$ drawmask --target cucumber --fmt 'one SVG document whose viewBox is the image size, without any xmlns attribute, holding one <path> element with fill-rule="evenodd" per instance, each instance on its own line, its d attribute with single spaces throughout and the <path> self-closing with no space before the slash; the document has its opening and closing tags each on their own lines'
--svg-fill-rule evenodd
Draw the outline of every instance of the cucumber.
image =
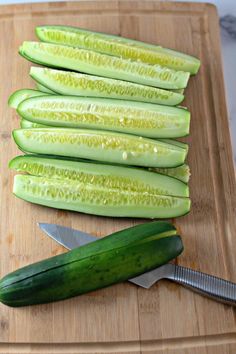
<svg viewBox="0 0 236 354">
<path fill-rule="evenodd" d="M 184 89 L 174 89 L 172 90 L 171 91 L 171 92 L 178 93 L 178 94 L 182 94 L 183 96 L 184 92 Z"/>
<path fill-rule="evenodd" d="M 35 123 L 32 122 L 25 119 L 22 119 L 21 117 L 20 122 L 20 126 L 22 129 L 31 128 L 46 128 L 44 127 L 48 128 L 48 126 L 46 125 Z"/>
<path fill-rule="evenodd" d="M 36 28 L 36 34 L 41 41 L 59 44 L 63 44 L 69 46 L 93 50 L 102 53 L 124 58 L 128 58 L 132 60 L 136 60 L 153 65 L 157 64 L 168 67 L 175 70 L 187 71 L 193 74 L 196 74 L 200 66 L 200 60 L 192 56 L 158 46 L 122 37 L 96 32 L 74 27 L 60 26 L 40 26 Z"/>
<path fill-rule="evenodd" d="M 47 43 L 29 42 L 24 42 L 18 51 L 21 55 L 32 62 L 49 66 L 69 69 L 85 73 L 111 78 L 134 82 L 140 84 L 168 89 L 181 89 L 186 87 L 189 79 L 189 73 L 180 71 L 176 71 L 157 65 L 153 66 L 143 63 L 120 58 L 87 50 L 52 44 Z"/>
<path fill-rule="evenodd" d="M 172 177 L 177 179 L 185 183 L 188 183 L 191 175 L 189 166 L 186 164 L 184 164 L 175 168 L 149 168 L 149 171 L 155 172 Z"/>
<path fill-rule="evenodd" d="M 120 231 L 91 243 L 68 252 L 19 269 L 5 276 L 0 282 L 0 301 L 6 305 L 16 307 L 46 303 L 61 300 L 82 294 L 114 284 L 124 281 L 164 264 L 176 257 L 183 251 L 183 245 L 180 236 L 177 235 L 174 227 L 170 224 L 162 222 L 153 222 L 135 226 L 131 228 Z"/>
<path fill-rule="evenodd" d="M 25 119 L 21 118 L 20 121 L 20 127 L 24 129 L 25 128 L 47 128 L 50 126 L 42 124 L 34 123 Z M 188 144 L 172 139 L 158 139 L 158 141 L 160 141 L 173 145 L 177 146 L 185 150 L 187 154 L 189 149 L 188 147 Z M 188 176 L 190 172 L 186 170 L 187 171 L 184 171 L 185 169 L 184 165 L 182 171 L 186 177 Z M 176 177 L 177 179 L 179 174 L 177 171 L 178 170 L 178 166 L 177 168 L 173 168 L 173 172 L 177 172 Z M 166 169 L 170 172 L 171 169 Z M 180 168 L 182 167 L 180 166 L 179 166 Z M 162 170 L 161 167 L 160 170 Z M 188 177 L 189 179 L 189 176 Z"/>
<path fill-rule="evenodd" d="M 36 82 L 36 87 L 38 91 L 43 92 L 47 94 L 55 94 L 55 92 L 51 90 L 45 86 L 44 86 L 38 82 Z M 38 69 L 40 69 L 39 67 Z"/>
<path fill-rule="evenodd" d="M 59 179 L 26 175 L 16 175 L 14 179 L 13 193 L 19 198 L 29 202 L 53 208 L 74 211 L 101 216 L 116 217 L 155 218 L 171 218 L 181 216 L 189 212 L 190 208 L 190 199 L 186 197 L 180 197 L 161 195 L 150 192 L 146 190 L 142 190 L 138 191 L 107 187 L 106 185 L 94 184 L 86 182 L 80 182 L 72 180 Z"/>
<path fill-rule="evenodd" d="M 189 197 L 189 190 L 187 185 L 174 178 L 151 172 L 145 171 L 140 169 L 124 167 L 93 163 L 89 162 L 73 161 L 49 158 L 31 155 L 26 155 L 24 156 L 17 156 L 9 162 L 9 167 L 19 172 L 25 172 L 31 175 L 66 180 L 71 180 L 91 184 L 97 186 L 130 191 L 143 192 L 148 191 L 148 193 L 174 196 Z"/>
<path fill-rule="evenodd" d="M 184 164 L 174 168 L 144 168 L 141 170 L 146 170 L 160 174 L 169 176 L 179 180 L 187 184 L 191 175 L 189 165 Z M 45 159 L 44 155 L 37 155 L 29 154 L 31 155 L 18 156 L 12 159 L 9 163 L 9 167 L 18 171 L 22 172 L 26 172 L 33 175 L 44 176 L 40 174 L 40 170 L 35 169 L 39 164 L 28 164 L 29 160 L 26 160 L 26 165 L 21 163 L 24 157 L 36 157 L 37 159 L 36 161 L 40 161 L 38 159 Z M 82 162 L 90 164 L 97 164 L 106 165 L 106 163 L 95 161 L 83 159 L 69 158 L 65 158 L 52 156 L 48 156 L 45 158 L 51 159 L 55 159 L 65 161 L 69 161 Z M 69 173 L 68 176 L 62 178 L 69 178 L 74 179 L 73 173 L 66 172 L 65 174 Z M 134 169 L 136 168 L 132 166 L 112 165 L 113 166 L 128 167 Z M 52 171 L 46 175 L 50 177 L 50 173 L 54 173 Z M 30 122 L 24 121 L 31 124 L 35 124 Z M 57 175 L 59 176 L 59 172 Z"/>
<path fill-rule="evenodd" d="M 22 129 L 29 128 L 54 128 L 44 124 L 34 123 L 28 120 L 21 118 L 20 121 L 20 126 Z M 188 153 L 188 144 L 172 139 L 158 139 L 158 141 L 162 141 L 162 142 L 177 146 L 183 149 Z M 174 171 L 178 169 L 179 168 L 173 168 Z M 180 165 L 179 167 L 181 167 Z M 168 170 L 170 170 L 169 168 Z M 178 173 L 177 174 L 178 176 Z"/>
<path fill-rule="evenodd" d="M 187 154 L 185 150 L 174 145 L 150 139 L 125 134 L 102 131 L 75 129 L 51 128 L 43 128 L 31 129 L 17 129 L 13 131 L 13 136 L 16 143 L 23 151 L 40 154 L 55 155 L 84 158 L 112 163 L 151 167 L 175 167 L 183 164 Z"/>
<path fill-rule="evenodd" d="M 50 126 L 42 124 L 34 123 L 25 119 L 21 118 L 20 121 L 20 127 L 24 129 L 25 128 L 47 128 Z M 166 142 L 166 143 L 180 147 L 184 149 L 188 154 L 189 147 L 188 149 L 188 144 L 181 142 L 178 141 L 173 139 L 158 139 L 158 141 Z M 175 170 L 177 170 L 177 168 L 172 169 Z M 180 165 L 179 167 L 181 167 Z"/>
<path fill-rule="evenodd" d="M 97 97 L 121 99 L 135 101 L 155 103 L 172 106 L 180 103 L 184 100 L 184 95 L 170 91 L 160 89 L 153 87 L 141 85 L 124 81 L 83 74 L 74 72 L 63 71 L 46 68 L 35 67 L 31 67 L 30 72 L 31 77 L 38 82 L 37 86 L 40 91 L 43 91 L 45 86 L 51 90 L 45 89 L 51 92 L 53 91 L 59 94 L 65 95 Z M 41 89 L 41 84 L 44 85 Z"/>
<path fill-rule="evenodd" d="M 42 124 L 34 123 L 25 119 L 21 118 L 20 121 L 20 127 L 24 129 L 25 128 L 47 128 L 50 126 Z M 176 140 L 172 139 L 158 139 L 158 141 L 166 142 L 166 143 L 180 147 L 186 150 L 187 154 L 189 149 L 188 147 L 188 144 L 180 142 Z"/>
<path fill-rule="evenodd" d="M 8 105 L 11 107 L 16 109 L 21 102 L 26 99 L 31 97 L 44 96 L 45 96 L 45 93 L 40 92 L 36 90 L 30 89 L 20 89 L 11 94 L 8 100 Z"/>
<path fill-rule="evenodd" d="M 169 139 L 157 139 L 160 141 L 170 144 L 172 144 L 179 147 L 185 149 L 188 153 L 189 146 L 188 148 L 188 144 L 181 142 L 177 140 Z"/>
<path fill-rule="evenodd" d="M 61 96 L 49 95 L 51 96 L 35 97 L 24 101 L 16 108 L 20 116 L 35 123 L 43 124 L 57 127 L 82 128 L 108 130 L 143 136 L 153 138 L 173 138 L 185 136 L 189 133 L 190 119 L 190 112 L 184 109 L 174 107 L 129 101 L 124 101 L 111 99 L 67 96 Z"/>
</svg>

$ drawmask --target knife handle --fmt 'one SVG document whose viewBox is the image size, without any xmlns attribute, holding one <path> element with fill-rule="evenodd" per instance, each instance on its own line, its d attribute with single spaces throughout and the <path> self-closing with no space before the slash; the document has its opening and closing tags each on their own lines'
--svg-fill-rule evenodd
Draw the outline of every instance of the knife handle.
<svg viewBox="0 0 236 354">
<path fill-rule="evenodd" d="M 170 279 L 181 284 L 186 287 L 190 288 L 194 291 L 218 301 L 231 305 L 236 306 L 236 284 L 232 282 L 213 276 L 184 267 L 175 265 L 174 271 L 167 277 Z"/>
</svg>

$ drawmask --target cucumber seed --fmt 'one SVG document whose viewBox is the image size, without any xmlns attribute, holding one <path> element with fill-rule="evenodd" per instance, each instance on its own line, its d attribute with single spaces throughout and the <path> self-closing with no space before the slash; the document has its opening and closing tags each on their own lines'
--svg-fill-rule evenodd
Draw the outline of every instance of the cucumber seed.
<svg viewBox="0 0 236 354">
<path fill-rule="evenodd" d="M 122 155 L 122 159 L 125 160 L 127 160 L 128 155 L 126 151 L 124 151 Z"/>
</svg>

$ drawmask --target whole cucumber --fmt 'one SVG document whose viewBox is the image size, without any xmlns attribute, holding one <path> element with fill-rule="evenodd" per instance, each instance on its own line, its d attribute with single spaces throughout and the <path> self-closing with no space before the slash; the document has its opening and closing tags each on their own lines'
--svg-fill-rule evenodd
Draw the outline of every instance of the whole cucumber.
<svg viewBox="0 0 236 354">
<path fill-rule="evenodd" d="M 59 255 L 25 267 L 20 269 L 5 276 L 0 282 L 0 301 L 8 306 L 17 307 L 51 302 L 61 300 L 121 282 L 150 270 L 165 263 L 179 255 L 183 249 L 181 238 L 177 235 L 174 226 L 166 222 L 153 222 L 140 225 L 118 232 L 94 242 L 73 250 L 65 254 Z"/>
</svg>

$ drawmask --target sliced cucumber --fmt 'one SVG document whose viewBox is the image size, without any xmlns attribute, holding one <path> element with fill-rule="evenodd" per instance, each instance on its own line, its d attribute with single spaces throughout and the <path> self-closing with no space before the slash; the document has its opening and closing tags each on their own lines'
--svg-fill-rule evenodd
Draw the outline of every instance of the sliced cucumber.
<svg viewBox="0 0 236 354">
<path fill-rule="evenodd" d="M 20 121 L 20 127 L 24 129 L 25 128 L 47 128 L 50 126 L 46 125 L 37 123 L 34 123 L 25 119 L 21 118 Z M 158 141 L 166 142 L 166 143 L 174 145 L 179 147 L 185 149 L 188 154 L 188 144 L 180 142 L 176 140 L 172 139 L 158 139 Z M 175 168 L 172 170 L 178 169 L 178 168 L 179 167 Z M 179 166 L 180 168 L 182 167 L 180 166 Z M 168 170 L 170 170 L 169 168 Z M 178 173 L 177 174 L 178 176 Z"/>
<path fill-rule="evenodd" d="M 44 127 L 48 128 L 48 126 L 46 125 L 35 123 L 32 122 L 25 119 L 22 119 L 21 117 L 20 122 L 20 126 L 22 129 L 31 128 L 46 128 Z"/>
<path fill-rule="evenodd" d="M 20 121 L 20 126 L 22 129 L 27 128 L 54 128 L 51 126 L 43 124 L 35 123 L 32 122 L 23 118 L 21 118 Z M 186 150 L 187 154 L 188 152 L 188 144 L 180 142 L 180 141 L 172 139 L 158 139 L 158 141 L 162 141 L 162 142 L 177 146 L 181 148 Z M 180 166 L 179 166 L 180 168 L 182 167 Z M 175 170 L 175 168 L 172 169 Z M 170 170 L 169 168 L 168 170 Z"/>
<path fill-rule="evenodd" d="M 96 32 L 74 27 L 60 26 L 40 26 L 36 28 L 36 33 L 39 39 L 43 41 L 57 44 L 61 44 L 69 46 L 92 50 L 98 52 L 139 61 L 150 64 L 157 64 L 168 67 L 175 70 L 180 70 L 187 71 L 193 74 L 196 74 L 200 66 L 200 61 L 196 58 L 192 56 L 158 46 L 122 37 Z"/>
<path fill-rule="evenodd" d="M 38 82 L 36 82 L 36 86 L 37 90 L 40 90 L 38 91 L 43 92 L 47 94 L 55 94 L 55 92 L 51 90 L 45 86 L 44 86 Z M 40 69 L 42 68 L 37 68 Z"/>
<path fill-rule="evenodd" d="M 33 123 L 33 122 L 23 118 L 20 118 L 20 128 L 24 129 L 29 128 L 48 128 L 50 127 L 55 128 L 55 126 L 51 126 L 43 124 L 37 123 Z M 158 141 L 162 141 L 172 145 L 178 146 L 179 145 L 174 143 L 177 142 L 177 143 L 180 142 L 173 139 L 157 139 Z M 188 151 L 188 146 L 187 144 L 183 144 L 187 146 L 186 147 L 185 149 L 187 153 Z"/>
<path fill-rule="evenodd" d="M 33 164 L 29 166 L 28 165 L 22 166 L 21 161 L 22 157 L 36 157 L 38 162 L 38 158 L 43 159 L 56 159 L 64 161 L 70 161 L 81 162 L 91 164 L 98 164 L 103 165 L 123 167 L 135 169 L 141 169 L 140 167 L 130 166 L 124 166 L 120 164 L 115 164 L 107 163 L 100 161 L 95 161 L 86 159 L 76 158 L 63 157 L 51 156 L 47 155 L 45 158 L 44 155 L 34 155 L 32 154 L 28 155 L 18 156 L 12 159 L 9 163 L 9 167 L 18 171 L 25 172 L 29 173 L 29 174 L 41 176 L 38 172 L 34 172 L 34 168 L 38 165 Z M 171 168 L 142 168 L 142 170 L 146 170 L 160 174 L 169 176 L 176 179 L 180 180 L 186 184 L 189 180 L 191 175 L 189 166 L 186 163 L 177 167 Z M 73 179 L 73 176 L 69 174 L 68 178 Z M 46 176 L 50 177 L 51 175 L 48 173 Z M 32 173 L 29 171 L 32 170 Z"/>
<path fill-rule="evenodd" d="M 9 162 L 9 167 L 19 172 L 25 172 L 35 176 L 46 177 L 67 180 L 73 180 L 82 183 L 95 185 L 94 186 L 110 188 L 130 191 L 172 196 L 189 197 L 189 190 L 187 185 L 174 178 L 155 173 L 144 171 L 140 169 L 107 165 L 97 164 L 93 163 L 72 161 L 60 159 L 46 158 L 38 156 L 28 155 L 23 156 L 18 156 Z"/>
<path fill-rule="evenodd" d="M 188 148 L 188 144 L 175 140 L 171 139 L 158 139 L 161 141 L 165 142 L 169 144 L 172 144 L 184 149 L 188 152 L 189 146 Z"/>
<path fill-rule="evenodd" d="M 186 198 L 160 195 L 153 194 L 146 191 L 137 191 L 123 190 L 101 186 L 69 180 L 65 180 L 42 177 L 38 177 L 27 175 L 15 175 L 14 182 L 13 193 L 18 197 L 30 202 L 55 208 L 75 211 L 92 214 L 99 215 L 117 217 L 158 218 L 168 218 L 180 216 L 186 214 L 190 209 L 190 199 Z"/>
<path fill-rule="evenodd" d="M 190 117 L 190 112 L 184 109 L 174 107 L 129 101 L 124 101 L 111 99 L 67 96 L 60 96 L 50 95 L 36 98 L 32 98 L 24 101 L 18 106 L 17 111 L 22 117 L 33 122 L 58 127 L 81 128 L 108 130 L 122 132 L 154 138 L 174 138 L 184 136 L 189 133 Z"/>
<path fill-rule="evenodd" d="M 183 96 L 184 92 L 184 89 L 172 89 L 174 90 L 170 90 L 175 93 L 182 94 Z"/>
<path fill-rule="evenodd" d="M 133 165 L 151 167 L 175 167 L 183 164 L 187 154 L 185 150 L 176 146 L 162 142 L 150 139 L 125 134 L 102 131 L 75 129 L 51 128 L 38 128 L 36 129 L 18 129 L 13 131 L 13 136 L 17 145 L 24 151 L 34 153 L 84 158 L 95 160 L 128 165 Z"/>
<path fill-rule="evenodd" d="M 182 94 L 147 86 L 137 84 L 124 81 L 77 73 L 46 68 L 35 67 L 31 67 L 30 74 L 32 78 L 38 82 L 37 86 L 40 91 L 44 91 L 44 86 L 50 89 L 49 92 L 53 91 L 59 94 L 65 95 L 80 96 L 99 97 L 121 99 L 134 101 L 147 102 L 168 105 L 176 105 L 182 102 L 184 98 Z M 41 84 L 44 85 L 41 89 Z"/>
<path fill-rule="evenodd" d="M 27 266 L 10 273 L 0 280 L 0 301 L 6 305 L 16 307 L 44 303 L 61 300 L 78 295 L 126 280 L 150 270 L 168 262 L 179 255 L 183 250 L 183 244 L 174 227 L 170 223 L 163 222 L 154 222 L 137 225 L 131 228 L 122 230 L 113 234 L 70 251 Z"/>
<path fill-rule="evenodd" d="M 11 94 L 11 95 L 8 100 L 8 105 L 11 107 L 16 109 L 21 102 L 26 99 L 32 97 L 43 96 L 46 94 L 36 90 L 30 89 L 20 89 Z"/>
<path fill-rule="evenodd" d="M 91 74 L 117 79 L 134 82 L 140 84 L 169 89 L 178 89 L 185 88 L 189 79 L 189 73 L 181 71 L 176 71 L 157 65 L 152 66 L 141 62 L 132 61 L 129 59 L 124 59 L 87 50 L 47 43 L 29 42 L 24 42 L 18 51 L 22 56 L 33 62 L 49 66 L 70 69 Z"/>
<path fill-rule="evenodd" d="M 188 183 L 191 175 L 189 166 L 186 164 L 184 164 L 175 168 L 165 168 L 167 169 L 159 168 L 151 168 L 148 170 L 155 172 L 170 176 L 179 180 L 185 183 Z"/>
</svg>

